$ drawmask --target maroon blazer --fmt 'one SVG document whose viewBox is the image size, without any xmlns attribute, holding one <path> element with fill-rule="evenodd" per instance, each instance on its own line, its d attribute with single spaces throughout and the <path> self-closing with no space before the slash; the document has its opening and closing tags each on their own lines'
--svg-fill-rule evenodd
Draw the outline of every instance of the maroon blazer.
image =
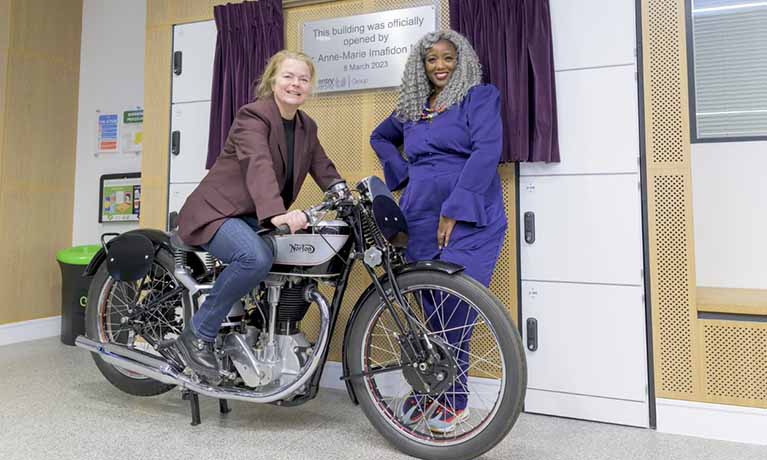
<svg viewBox="0 0 767 460">
<path fill-rule="evenodd" d="M 224 148 L 211 169 L 198 186 L 187 199 L 178 216 L 178 234 L 186 244 L 197 245 L 208 243 L 227 218 L 245 215 L 254 216 L 263 221 L 286 212 L 281 193 L 286 180 L 287 148 L 281 114 L 272 96 L 243 106 L 237 114 L 229 132 Z M 316 182 L 323 191 L 340 176 L 331 160 L 327 156 L 318 140 L 316 123 L 305 113 L 298 111 L 296 115 L 294 146 L 293 194 L 290 205 L 296 198 L 308 172 Z"/>
</svg>

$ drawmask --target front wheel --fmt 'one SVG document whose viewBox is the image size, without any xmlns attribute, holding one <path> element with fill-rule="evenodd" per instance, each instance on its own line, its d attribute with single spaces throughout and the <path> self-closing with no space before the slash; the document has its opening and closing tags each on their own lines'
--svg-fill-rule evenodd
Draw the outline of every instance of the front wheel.
<svg viewBox="0 0 767 460">
<path fill-rule="evenodd" d="M 421 335 L 426 334 L 436 351 L 431 361 L 412 362 L 412 341 L 401 334 L 394 317 L 381 298 L 375 293 L 363 304 L 352 326 L 347 361 L 352 375 L 366 373 L 352 381 L 359 403 L 367 417 L 381 434 L 404 453 L 425 459 L 465 459 L 477 457 L 492 448 L 507 435 L 521 412 L 526 386 L 526 364 L 521 339 L 502 303 L 485 286 L 463 274 L 452 275 L 431 271 L 417 271 L 398 276 L 397 282 Z M 400 324 L 407 324 L 404 311 L 395 303 L 396 314 Z M 374 373 L 386 368 L 400 368 L 392 371 Z"/>
</svg>

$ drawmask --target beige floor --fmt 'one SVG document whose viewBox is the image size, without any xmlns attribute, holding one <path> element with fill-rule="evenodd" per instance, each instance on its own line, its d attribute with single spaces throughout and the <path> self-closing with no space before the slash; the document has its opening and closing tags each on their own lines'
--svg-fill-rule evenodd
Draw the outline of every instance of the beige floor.
<svg viewBox="0 0 767 460">
<path fill-rule="evenodd" d="M 154 398 L 137 398 L 119 392 L 104 380 L 86 352 L 59 343 L 58 339 L 53 338 L 0 347 L 0 460 L 53 459 L 57 460 L 162 459 L 387 459 L 408 458 L 395 450 L 373 429 L 359 409 L 351 404 L 344 392 L 324 390 L 316 400 L 297 408 L 287 408 L 232 402 L 233 411 L 225 416 L 219 416 L 217 401 L 201 397 L 203 425 L 191 428 L 188 404 L 181 400 L 178 390 Z M 571 459 L 586 460 L 631 459 L 696 460 L 767 460 L 767 447 L 763 447 L 660 434 L 653 431 L 550 417 L 523 414 L 508 437 L 482 459 L 547 460 Z"/>
</svg>

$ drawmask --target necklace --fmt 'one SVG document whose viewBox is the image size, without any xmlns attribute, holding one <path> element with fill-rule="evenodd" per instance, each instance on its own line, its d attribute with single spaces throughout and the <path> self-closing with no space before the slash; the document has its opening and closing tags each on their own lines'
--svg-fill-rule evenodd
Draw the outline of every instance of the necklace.
<svg viewBox="0 0 767 460">
<path fill-rule="evenodd" d="M 445 111 L 445 108 L 442 106 L 438 107 L 434 110 L 429 107 L 425 105 L 421 116 L 421 120 L 428 120 L 430 124 L 434 117 L 439 114 Z"/>
</svg>

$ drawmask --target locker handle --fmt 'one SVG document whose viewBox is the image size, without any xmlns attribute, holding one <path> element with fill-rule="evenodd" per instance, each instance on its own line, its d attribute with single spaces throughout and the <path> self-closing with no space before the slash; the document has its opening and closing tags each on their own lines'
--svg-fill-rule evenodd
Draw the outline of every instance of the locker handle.
<svg viewBox="0 0 767 460">
<path fill-rule="evenodd" d="M 180 153 L 180 143 L 181 135 L 180 131 L 174 131 L 172 132 L 171 141 L 171 153 L 175 156 L 179 155 Z"/>
<path fill-rule="evenodd" d="M 535 243 L 535 215 L 533 212 L 529 211 L 524 213 L 524 238 L 526 243 L 531 244 Z"/>
<path fill-rule="evenodd" d="M 178 211 L 173 211 L 169 213 L 168 218 L 168 230 L 171 231 L 177 228 Z"/>
<path fill-rule="evenodd" d="M 527 332 L 527 347 L 529 351 L 536 351 L 538 348 L 538 335 L 537 320 L 534 318 L 528 318 L 526 322 Z"/>
<path fill-rule="evenodd" d="M 175 51 L 173 54 L 173 72 L 176 76 L 181 75 L 182 71 L 182 51 Z"/>
</svg>

